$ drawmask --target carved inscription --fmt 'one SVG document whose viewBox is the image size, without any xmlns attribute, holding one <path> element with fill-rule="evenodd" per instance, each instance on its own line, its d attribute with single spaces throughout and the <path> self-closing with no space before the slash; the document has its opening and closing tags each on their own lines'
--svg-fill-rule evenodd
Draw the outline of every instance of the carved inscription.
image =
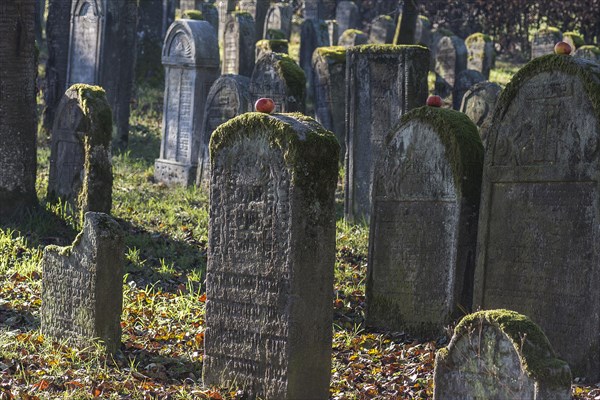
<svg viewBox="0 0 600 400">
<path fill-rule="evenodd" d="M 180 162 L 184 162 L 189 161 L 192 132 L 192 99 L 195 73 L 192 70 L 169 67 L 167 71 L 167 91 L 165 125 L 165 141 L 164 158 Z"/>
<path fill-rule="evenodd" d="M 232 21 L 225 27 L 225 36 L 224 59 L 223 74 L 239 74 L 239 60 L 240 44 L 239 29 L 236 21 Z"/>
</svg>

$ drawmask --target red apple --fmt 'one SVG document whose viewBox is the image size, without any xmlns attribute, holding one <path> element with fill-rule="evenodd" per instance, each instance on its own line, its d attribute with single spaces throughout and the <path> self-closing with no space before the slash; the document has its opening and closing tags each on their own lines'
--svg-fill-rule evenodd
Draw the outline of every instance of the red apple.
<svg viewBox="0 0 600 400">
<path fill-rule="evenodd" d="M 273 100 L 270 98 L 259 98 L 255 103 L 255 109 L 257 112 L 268 113 L 268 114 L 272 113 L 275 108 L 275 104 Z"/>
<path fill-rule="evenodd" d="M 555 54 L 562 55 L 568 55 L 571 53 L 572 49 L 569 43 L 562 41 L 559 42 L 555 44 L 554 50 Z"/>
<path fill-rule="evenodd" d="M 441 97 L 437 95 L 432 95 L 428 97 L 426 103 L 427 106 L 436 107 L 441 107 L 443 103 Z"/>
</svg>

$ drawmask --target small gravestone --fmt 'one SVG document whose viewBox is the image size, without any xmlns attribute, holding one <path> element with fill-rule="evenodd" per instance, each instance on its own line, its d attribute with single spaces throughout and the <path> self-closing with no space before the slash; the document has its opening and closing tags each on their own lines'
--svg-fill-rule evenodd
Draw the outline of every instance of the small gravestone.
<svg viewBox="0 0 600 400">
<path fill-rule="evenodd" d="M 478 312 L 465 316 L 455 329 L 449 347 L 440 349 L 436 355 L 434 375 L 434 400 L 495 399 L 544 400 L 569 400 L 571 396 L 571 374 L 568 364 L 562 360 L 558 359 L 547 338 L 541 329 L 527 317 L 512 311 L 502 309 Z"/>
<path fill-rule="evenodd" d="M 540 30 L 535 33 L 531 45 L 532 59 L 545 55 L 554 54 L 554 47 L 557 42 L 561 41 L 563 36 L 561 31 L 559 29 L 552 27 L 548 27 Z"/>
<path fill-rule="evenodd" d="M 544 329 L 557 353 L 568 362 L 574 375 L 596 383 L 600 378 L 600 330 L 600 293 L 596 288 L 600 275 L 600 250 L 598 236 L 600 191 L 598 187 L 598 166 L 600 162 L 600 115 L 598 109 L 598 95 L 600 91 L 600 65 L 574 57 L 557 55 L 548 55 L 535 59 L 520 69 L 500 96 L 487 132 L 487 145 L 482 186 L 481 218 L 479 222 L 478 257 L 475 279 L 474 305 L 483 309 L 508 308 L 527 315 Z"/>
<path fill-rule="evenodd" d="M 307 96 L 306 101 L 307 109 L 306 113 L 313 114 L 314 110 L 313 87 L 312 55 L 316 48 L 329 46 L 328 37 L 328 28 L 323 20 L 308 19 L 303 22 L 301 26 L 301 33 L 299 61 L 299 65 L 303 69 L 306 79 L 306 92 Z"/>
<path fill-rule="evenodd" d="M 490 120 L 502 88 L 496 83 L 484 81 L 475 84 L 465 92 L 461 104 L 460 111 L 464 113 L 480 128 L 485 125 L 487 126 L 489 120 Z"/>
<path fill-rule="evenodd" d="M 313 54 L 313 72 L 315 111 L 316 120 L 326 128 L 335 134 L 341 146 L 340 157 L 345 157 L 345 136 L 346 132 L 345 113 L 345 85 L 341 83 L 345 82 L 346 64 L 346 48 L 341 46 L 335 46 L 333 47 L 323 47 L 317 48 Z"/>
<path fill-rule="evenodd" d="M 287 40 L 268 40 L 264 39 L 257 42 L 255 46 L 256 52 L 255 59 L 258 60 L 264 55 L 270 52 L 288 54 L 289 50 L 289 44 Z"/>
<path fill-rule="evenodd" d="M 240 0 L 238 5 L 239 11 L 249 13 L 253 20 L 255 24 L 255 36 L 254 41 L 255 41 L 264 37 L 263 31 L 265 24 L 265 20 L 270 4 L 270 0 Z"/>
<path fill-rule="evenodd" d="M 359 10 L 357 6 L 354 1 L 340 1 L 337 6 L 336 11 L 336 15 L 335 19 L 338 25 L 340 34 L 344 32 L 349 29 L 355 29 L 360 27 L 361 21 Z"/>
<path fill-rule="evenodd" d="M 228 16 L 228 20 L 225 26 L 222 70 L 222 74 L 238 74 L 244 76 L 250 77 L 254 68 L 255 56 L 255 51 L 254 46 L 256 42 L 255 35 L 255 23 L 250 14 L 246 12 L 234 12 Z"/>
<path fill-rule="evenodd" d="M 495 52 L 494 43 L 489 36 L 481 33 L 475 33 L 466 38 L 465 43 L 468 52 L 467 69 L 479 71 L 483 75 L 485 79 L 489 79 L 490 71 L 493 67 L 495 62 Z"/>
<path fill-rule="evenodd" d="M 202 140 L 202 146 L 198 163 L 198 170 L 196 184 L 201 185 L 208 186 L 210 178 L 209 174 L 210 162 L 208 148 L 211 136 L 218 126 L 239 115 L 252 110 L 252 107 L 249 89 L 250 79 L 246 77 L 238 75 L 224 75 L 215 81 L 208 95 L 202 128 L 203 133 Z"/>
<path fill-rule="evenodd" d="M 579 48 L 575 51 L 574 56 L 577 57 L 600 63 L 600 47 L 590 45 L 586 45 Z"/>
<path fill-rule="evenodd" d="M 70 247 L 46 246 L 42 260 L 41 329 L 43 334 L 59 340 L 67 340 L 79 345 L 89 345 L 94 339 L 100 339 L 110 353 L 114 353 L 119 349 L 121 341 L 121 324 L 124 253 L 125 249 L 122 229 L 118 223 L 105 213 L 87 212 L 84 218 L 83 229 Z"/>
<path fill-rule="evenodd" d="M 395 27 L 394 20 L 390 16 L 386 15 L 380 15 L 374 19 L 371 23 L 369 38 L 370 43 L 377 44 L 392 44 L 394 39 Z"/>
<path fill-rule="evenodd" d="M 375 163 L 383 149 L 383 142 L 390 129 L 400 121 L 400 117 L 411 109 L 424 105 L 428 94 L 427 76 L 428 72 L 429 53 L 426 48 L 419 46 L 367 45 L 347 49 L 346 102 L 347 144 L 345 195 L 345 218 L 351 221 L 359 221 L 364 218 L 368 221 L 371 203 L 372 180 Z"/>
<path fill-rule="evenodd" d="M 76 84 L 67 90 L 57 109 L 55 117 L 51 140 L 50 168 L 48 184 L 48 198 L 52 201 L 60 199 L 72 205 L 82 213 L 92 211 L 110 214 L 112 203 L 112 188 L 113 180 L 111 160 L 112 114 L 103 88 L 82 84 Z"/>
<path fill-rule="evenodd" d="M 455 85 L 457 76 L 467 68 L 467 49 L 463 40 L 456 36 L 444 36 L 438 41 L 436 46 L 435 65 L 436 80 L 435 87 L 435 92 L 443 98 L 445 98 L 451 95 Z"/>
<path fill-rule="evenodd" d="M 258 99 L 265 97 L 273 99 L 276 107 L 274 112 L 304 112 L 305 80 L 304 72 L 288 55 L 279 53 L 270 52 L 261 57 L 257 62 L 251 78 L 250 87 L 251 98 L 253 103 Z"/>
<path fill-rule="evenodd" d="M 283 399 L 328 399 L 331 368 L 333 271 L 335 263 L 335 190 L 338 173 L 338 145 L 335 137 L 312 119 L 298 114 L 278 114 L 246 113 L 220 126 L 211 137 L 210 229 L 208 249 L 206 319 L 203 370 L 204 385 L 233 386 L 242 387 L 252 398 Z"/>
<path fill-rule="evenodd" d="M 374 174 L 373 203 L 369 236 L 370 240 L 366 287 L 367 324 L 389 330 L 406 332 L 417 336 L 442 334 L 454 315 L 460 315 L 460 310 L 471 310 L 481 178 L 484 150 L 476 127 L 466 115 L 457 111 L 425 106 L 411 111 L 403 116 L 399 127 L 393 129 L 386 141 Z"/>
<path fill-rule="evenodd" d="M 289 40 L 291 32 L 292 18 L 293 12 L 292 8 L 289 4 L 277 3 L 276 4 L 272 4 L 268 11 L 265 19 L 264 38 L 267 38 L 267 32 L 272 29 L 281 31 L 284 35 L 284 39 Z"/>
<path fill-rule="evenodd" d="M 216 34 L 211 25 L 205 21 L 177 20 L 170 27 L 165 40 L 162 60 L 165 67 L 165 93 L 160 157 L 155 162 L 155 180 L 168 184 L 192 185 L 195 181 L 202 134 L 201 126 L 203 121 L 207 95 L 213 83 L 219 76 L 219 52 Z"/>
<path fill-rule="evenodd" d="M 338 46 L 350 47 L 367 44 L 369 40 L 367 35 L 363 32 L 359 30 L 353 29 L 345 30 L 338 40 Z"/>
<path fill-rule="evenodd" d="M 459 110 L 461 105 L 464 94 L 474 85 L 477 83 L 485 81 L 484 77 L 479 71 L 467 69 L 461 72 L 457 75 L 455 83 L 452 94 L 452 106 L 455 110 Z"/>
</svg>

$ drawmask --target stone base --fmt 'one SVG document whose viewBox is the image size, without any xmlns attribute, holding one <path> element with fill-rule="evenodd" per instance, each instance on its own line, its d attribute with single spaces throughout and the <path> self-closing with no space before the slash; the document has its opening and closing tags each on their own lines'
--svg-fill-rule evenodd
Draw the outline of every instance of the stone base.
<svg viewBox="0 0 600 400">
<path fill-rule="evenodd" d="M 190 165 L 168 160 L 160 159 L 155 159 L 155 167 L 154 176 L 157 181 L 164 183 L 169 186 L 176 185 L 181 185 L 190 186 L 194 184 L 196 177 L 197 169 L 197 165 Z"/>
</svg>

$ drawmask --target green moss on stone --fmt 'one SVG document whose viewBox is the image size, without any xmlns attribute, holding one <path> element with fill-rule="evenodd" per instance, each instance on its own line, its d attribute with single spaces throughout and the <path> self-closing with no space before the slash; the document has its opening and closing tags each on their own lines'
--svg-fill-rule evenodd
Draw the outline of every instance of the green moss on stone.
<svg viewBox="0 0 600 400">
<path fill-rule="evenodd" d="M 473 42 L 482 40 L 485 42 L 491 42 L 492 38 L 490 36 L 483 33 L 474 33 L 466 38 L 465 41 L 466 44 L 469 45 Z"/>
<path fill-rule="evenodd" d="M 202 12 L 198 10 L 190 9 L 192 10 L 188 10 L 182 11 L 182 19 L 199 20 L 204 20 L 204 17 Z"/>
<path fill-rule="evenodd" d="M 347 49 L 345 46 L 331 46 L 327 47 L 318 47 L 317 50 L 318 55 L 321 57 L 333 60 L 335 62 L 345 62 Z"/>
<path fill-rule="evenodd" d="M 232 14 L 237 17 L 249 17 L 253 19 L 253 15 L 246 11 L 234 11 Z"/>
<path fill-rule="evenodd" d="M 576 48 L 579 48 L 585 45 L 585 42 L 583 38 L 579 33 L 570 31 L 571 32 L 567 32 L 563 33 L 563 38 L 566 37 L 570 37 L 574 44 Z"/>
<path fill-rule="evenodd" d="M 282 31 L 278 29 L 269 29 L 268 28 L 266 37 L 270 38 L 272 40 L 285 40 L 286 38 L 286 36 L 283 31 Z"/>
<path fill-rule="evenodd" d="M 560 29 L 556 28 L 557 27 L 547 26 L 549 27 L 542 28 L 538 30 L 538 33 L 551 34 L 559 34 L 561 33 Z"/>
<path fill-rule="evenodd" d="M 446 156 L 453 172 L 455 187 L 460 190 L 463 196 L 475 204 L 479 203 L 483 165 L 484 149 L 476 126 L 466 114 L 454 110 L 425 106 L 410 111 L 401 118 L 400 127 L 416 120 L 432 127 L 437 134 L 445 148 Z M 392 131 L 397 133 L 397 128 Z"/>
<path fill-rule="evenodd" d="M 391 16 L 387 15 L 382 15 L 378 17 L 378 19 L 387 20 L 385 21 L 393 22 L 393 18 Z"/>
<path fill-rule="evenodd" d="M 340 38 L 344 37 L 346 38 L 352 35 L 366 35 L 363 31 L 356 29 L 346 29 L 342 34 Z"/>
<path fill-rule="evenodd" d="M 276 69 L 277 68 L 284 78 L 292 96 L 301 101 L 303 100 L 306 84 L 306 80 L 305 73 L 289 55 L 280 53 L 274 53 L 278 60 Z"/>
<path fill-rule="evenodd" d="M 422 20 L 422 21 L 427 23 L 431 23 L 429 18 L 423 15 L 420 15 L 419 14 L 418 19 Z"/>
<path fill-rule="evenodd" d="M 445 28 L 444 28 L 438 28 L 435 33 L 437 33 L 443 37 L 451 37 L 456 35 L 450 30 Z"/>
<path fill-rule="evenodd" d="M 465 316 L 455 328 L 455 335 L 464 335 L 477 326 L 484 320 L 502 330 L 512 342 L 520 357 L 523 366 L 528 375 L 537 380 L 542 381 L 553 387 L 564 387 L 571 384 L 571 375 L 564 361 L 557 358 L 545 334 L 533 321 L 523 315 L 511 310 L 500 309 L 498 310 L 481 311 Z"/>
<path fill-rule="evenodd" d="M 256 48 L 265 51 L 271 51 L 277 53 L 282 53 L 287 54 L 288 52 L 289 44 L 287 40 L 274 40 L 264 39 L 256 42 Z"/>
<path fill-rule="evenodd" d="M 368 53 L 371 54 L 395 54 L 399 52 L 404 49 L 420 49 L 428 51 L 427 47 L 422 46 L 418 45 L 402 45 L 380 44 L 367 44 L 353 47 L 352 49 L 347 49 L 350 51 L 362 54 Z"/>
</svg>

